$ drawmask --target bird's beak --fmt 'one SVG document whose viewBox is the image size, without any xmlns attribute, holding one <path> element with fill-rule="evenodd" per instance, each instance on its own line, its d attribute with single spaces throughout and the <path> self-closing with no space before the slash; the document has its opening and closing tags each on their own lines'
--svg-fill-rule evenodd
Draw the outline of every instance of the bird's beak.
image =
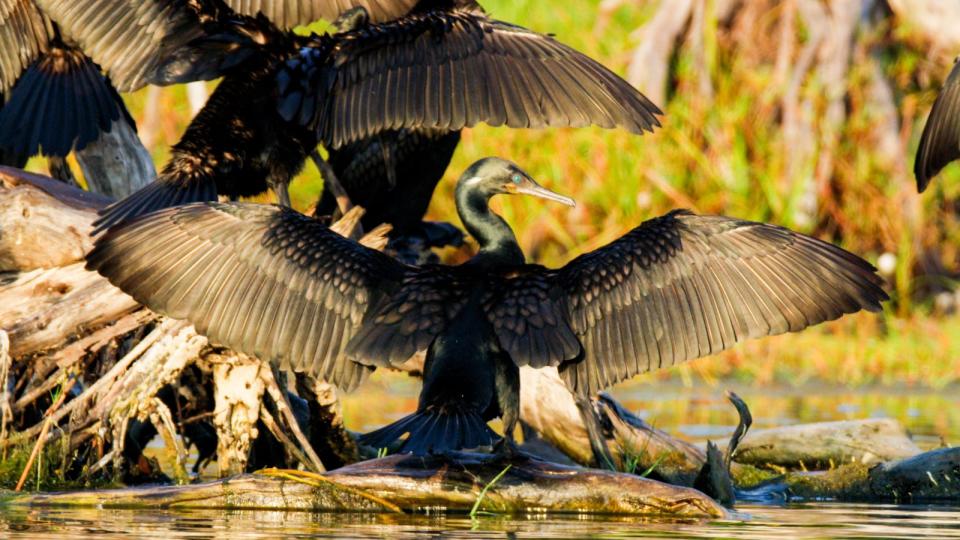
<svg viewBox="0 0 960 540">
<path fill-rule="evenodd" d="M 573 207 L 577 206 L 575 200 L 569 197 L 551 191 L 531 181 L 528 185 L 522 185 L 516 187 L 515 193 L 529 195 L 561 203 Z"/>
</svg>

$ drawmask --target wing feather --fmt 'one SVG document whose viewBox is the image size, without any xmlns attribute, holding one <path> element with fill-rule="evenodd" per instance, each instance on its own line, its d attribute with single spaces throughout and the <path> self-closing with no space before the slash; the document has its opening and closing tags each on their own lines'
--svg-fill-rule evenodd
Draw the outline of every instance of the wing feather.
<svg viewBox="0 0 960 540">
<path fill-rule="evenodd" d="M 685 212 L 676 212 L 648 221 L 606 247 L 581 256 L 557 271 L 529 265 L 506 281 L 487 309 L 501 346 L 520 365 L 558 365 L 565 380 L 574 391 L 589 395 L 640 373 L 724 350 L 745 339 L 793 331 L 863 309 L 877 311 L 886 298 L 881 281 L 870 264 L 830 244 L 775 226 L 716 216 L 698 216 Z M 537 317 L 528 306 L 538 306 Z M 569 332 L 571 346 L 564 340 Z"/>
<path fill-rule="evenodd" d="M 914 169 L 919 193 L 923 192 L 932 178 L 938 174 L 941 169 L 951 162 L 960 158 L 960 62 L 956 62 L 933 106 L 920 140 Z"/>
<path fill-rule="evenodd" d="M 183 81 L 168 80 L 173 75 L 166 72 L 167 63 L 175 52 L 182 50 L 192 41 L 204 35 L 195 12 L 186 6 L 186 2 L 177 2 L 150 0 L 33 0 L 61 29 L 64 34 L 80 45 L 81 49 L 106 70 L 116 88 L 121 92 L 132 91 L 149 84 L 166 84 Z"/>
<path fill-rule="evenodd" d="M 715 216 L 699 216 L 686 212 L 675 212 L 644 223 L 620 239 L 596 251 L 581 256 L 554 273 L 548 281 L 564 290 L 566 319 L 585 347 L 581 357 L 550 360 L 560 364 L 561 374 L 575 392 L 588 395 L 645 371 L 718 352 L 744 339 L 793 331 L 863 309 L 876 311 L 887 297 L 872 266 L 835 246 L 774 226 Z"/>
<path fill-rule="evenodd" d="M 425 127 L 458 130 L 480 122 L 517 128 L 597 125 L 608 128 L 619 127 L 635 133 L 650 131 L 658 124 L 659 109 L 623 79 L 590 58 L 548 36 L 491 19 L 474 9 L 418 11 L 396 21 L 336 34 L 332 61 L 321 55 L 304 54 L 285 68 L 290 78 L 316 78 L 308 84 L 285 85 L 280 102 L 290 106 L 281 111 L 286 119 L 299 118 L 308 101 L 317 101 L 309 125 L 317 130 L 320 138 L 335 148 L 386 129 Z M 332 88 L 321 83 L 328 74 L 324 69 L 304 69 L 302 63 L 328 62 L 337 72 Z M 329 104 L 336 115 L 331 119 L 324 116 Z"/>
<path fill-rule="evenodd" d="M 251 204 L 200 203 L 162 210 L 108 230 L 88 256 L 88 268 L 95 269 L 146 306 L 170 316 L 190 320 L 200 332 L 229 347 L 301 371 L 307 371 L 350 389 L 370 368 L 347 359 L 342 350 L 361 325 L 366 312 L 400 280 L 408 268 L 382 254 L 341 237 L 314 220 L 287 209 Z"/>
<path fill-rule="evenodd" d="M 395 19 L 407 13 L 417 4 L 418 0 L 225 0 L 225 3 L 238 13 L 251 16 L 261 13 L 279 27 L 289 29 L 297 26 L 306 25 L 321 19 L 333 21 L 347 10 L 357 7 L 365 8 L 372 22 L 381 22 Z"/>
</svg>

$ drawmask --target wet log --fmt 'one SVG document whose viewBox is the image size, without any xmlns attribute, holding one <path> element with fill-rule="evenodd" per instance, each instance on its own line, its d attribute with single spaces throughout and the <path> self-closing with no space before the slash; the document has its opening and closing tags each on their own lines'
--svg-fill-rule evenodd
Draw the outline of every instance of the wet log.
<svg viewBox="0 0 960 540">
<path fill-rule="evenodd" d="M 848 464 L 828 471 L 816 472 L 791 472 L 759 488 L 747 496 L 755 499 L 818 500 L 830 499 L 848 501 L 875 502 L 915 502 L 960 501 L 960 448 L 942 448 L 904 459 L 878 464 L 872 467 L 859 463 Z"/>
<path fill-rule="evenodd" d="M 601 420 L 608 449 L 618 470 L 647 471 L 672 484 L 691 486 L 706 461 L 706 454 L 700 449 L 651 426 L 622 407 L 612 398 L 605 396 L 593 400 L 594 407 Z M 521 418 L 544 439 L 578 463 L 591 463 L 594 459 L 587 431 L 572 394 L 560 378 L 555 368 L 535 369 L 526 367 L 521 369 Z"/>
<path fill-rule="evenodd" d="M 900 423 L 893 419 L 865 419 L 861 420 L 814 423 L 753 431 L 745 437 L 734 457 L 735 462 L 762 467 L 773 466 L 791 469 L 826 469 L 855 461 L 867 465 L 914 456 L 923 452 L 911 439 Z"/>
<path fill-rule="evenodd" d="M 661 515 L 712 518 L 721 518 L 727 515 L 722 507 L 698 491 L 620 473 L 561 466 L 537 460 L 518 458 L 508 462 L 486 455 L 457 453 L 446 456 L 415 458 L 401 455 L 363 462 L 321 475 L 275 470 L 213 482 L 180 487 L 155 487 L 73 493 L 55 493 L 7 497 L 6 506 L 63 506 L 262 509 L 301 509 L 317 511 L 444 512 L 464 513 L 476 510 L 501 514 L 517 514 L 535 512 L 618 515 Z"/>
</svg>

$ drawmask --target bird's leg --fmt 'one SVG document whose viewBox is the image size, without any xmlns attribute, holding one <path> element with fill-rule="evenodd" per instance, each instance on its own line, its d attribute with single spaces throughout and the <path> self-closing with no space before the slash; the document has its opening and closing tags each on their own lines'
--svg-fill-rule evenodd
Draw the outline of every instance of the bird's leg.
<svg viewBox="0 0 960 540">
<path fill-rule="evenodd" d="M 377 135 L 377 140 L 381 150 L 385 172 L 389 187 L 391 190 L 395 188 L 397 183 L 396 170 L 396 164 L 393 155 L 392 147 L 386 142 L 382 136 Z"/>
<path fill-rule="evenodd" d="M 292 208 L 291 201 L 289 195 L 289 178 L 284 177 L 283 179 L 275 177 L 270 177 L 267 181 L 269 185 L 275 193 L 277 197 L 279 205 L 283 207 Z"/>
<path fill-rule="evenodd" d="M 588 433 L 588 437 L 594 457 L 595 465 L 599 468 L 606 468 L 612 470 L 616 470 L 616 465 L 612 455 L 606 443 L 600 421 L 590 398 L 574 393 L 575 402 Z"/>
<path fill-rule="evenodd" d="M 333 194 L 337 202 L 341 215 L 345 214 L 354 206 L 351 201 L 348 194 L 339 181 L 333 169 L 326 160 L 325 161 L 315 148 L 311 153 L 310 157 L 318 169 L 324 182 L 324 189 L 329 189 Z"/>
<path fill-rule="evenodd" d="M 69 185 L 76 187 L 80 187 L 71 168 L 64 157 L 52 156 L 48 158 L 48 165 L 50 176 L 59 180 Z"/>
<path fill-rule="evenodd" d="M 514 440 L 514 432 L 519 419 L 520 395 L 520 386 L 519 369 L 510 358 L 502 358 L 495 362 L 496 366 L 495 381 L 497 398 L 503 424 L 504 437 L 493 446 L 494 453 L 499 457 L 509 460 L 524 456 Z"/>
</svg>

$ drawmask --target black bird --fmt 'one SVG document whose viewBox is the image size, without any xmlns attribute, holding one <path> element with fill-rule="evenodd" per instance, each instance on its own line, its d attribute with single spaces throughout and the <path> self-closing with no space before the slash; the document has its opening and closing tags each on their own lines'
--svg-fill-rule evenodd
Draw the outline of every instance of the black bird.
<svg viewBox="0 0 960 540">
<path fill-rule="evenodd" d="M 460 139 L 460 131 L 422 128 L 416 129 L 391 130 L 330 150 L 328 162 L 334 176 L 351 202 L 366 209 L 361 224 L 366 231 L 382 223 L 391 224 L 387 252 L 405 262 L 416 264 L 440 261 L 430 248 L 462 245 L 464 233 L 451 224 L 422 221 L 434 192 L 445 172 Z M 326 181 L 313 215 L 319 217 L 336 217 L 339 213 L 339 202 Z"/>
<path fill-rule="evenodd" d="M 81 150 L 111 128 L 113 123 L 121 119 L 136 127 L 119 95 L 94 62 L 61 36 L 60 29 L 46 17 L 32 0 L 0 0 L 0 164 L 22 168 L 30 157 L 41 153 L 59 162 L 73 150 Z"/>
<path fill-rule="evenodd" d="M 935 101 L 922 133 L 914 168 L 918 191 L 923 193 L 932 178 L 938 174 L 940 170 L 951 162 L 960 158 L 960 61 L 955 61 L 954 67 L 949 75 L 945 84 Z"/>
<path fill-rule="evenodd" d="M 276 27 L 267 18 L 243 16 L 214 0 L 164 4 L 162 16 L 148 17 L 146 11 L 159 9 L 157 0 L 120 10 L 121 0 L 36 0 L 65 19 L 60 23 L 125 89 L 135 82 L 164 84 L 223 75 L 223 80 L 186 132 L 156 183 L 108 208 L 97 225 L 102 229 L 131 217 L 163 207 L 225 195 L 235 198 L 261 192 L 269 185 L 276 188 L 281 203 L 287 203 L 286 185 L 318 143 L 333 149 L 392 130 L 427 128 L 452 132 L 482 122 L 513 127 L 584 126 L 620 127 L 635 133 L 654 129 L 660 111 L 633 87 L 595 61 L 547 36 L 488 18 L 472 0 L 421 0 L 409 14 L 391 22 L 371 23 L 360 9 L 342 14 L 336 34 L 303 37 Z M 94 16 L 110 5 L 121 11 L 116 20 Z M 198 35 L 185 41 L 180 34 L 168 36 L 172 32 Z M 130 35 L 132 46 L 115 37 Z"/>
<path fill-rule="evenodd" d="M 526 194 L 573 205 L 572 200 L 544 189 L 514 164 L 491 157 L 470 166 L 457 183 L 456 202 L 463 224 L 481 246 L 476 256 L 461 266 L 409 266 L 333 233 L 316 220 L 285 208 L 253 204 L 203 203 L 162 210 L 107 231 L 87 257 L 87 265 L 152 309 L 194 323 L 200 332 L 225 345 L 285 367 L 314 374 L 346 390 L 354 389 L 373 368 L 398 366 L 418 352 L 427 351 L 418 412 L 363 438 L 379 448 L 408 433 L 402 450 L 420 453 L 488 445 L 496 439 L 485 420 L 498 415 L 504 419 L 506 440 L 511 441 L 519 406 L 519 366 L 556 366 L 572 391 L 585 396 L 641 373 L 721 351 L 744 339 L 793 331 L 863 309 L 876 311 L 887 297 L 872 265 L 838 247 L 776 226 L 678 211 L 647 221 L 613 243 L 577 258 L 557 270 L 527 263 L 510 227 L 487 206 L 496 194 Z"/>
<path fill-rule="evenodd" d="M 103 60 L 123 92 L 135 90 L 149 83 L 164 84 L 218 77 L 217 71 L 200 72 L 184 71 L 182 56 L 189 59 L 190 42 L 203 36 L 201 25 L 217 12 L 211 0 L 157 1 L 106 0 L 102 1 L 0 0 L 0 164 L 23 167 L 29 157 L 41 153 L 62 166 L 62 159 L 73 150 L 82 150 L 120 119 L 136 127 L 119 94 L 97 64 L 82 51 L 70 35 L 74 35 L 99 58 Z M 263 14 L 280 27 L 289 28 L 323 18 L 331 20 L 347 9 L 363 5 L 379 21 L 406 13 L 416 0 L 226 0 L 226 4 L 241 14 L 252 16 Z M 65 35 L 48 14 L 65 25 L 69 35 Z M 193 50 L 191 55 L 204 56 Z"/>
<path fill-rule="evenodd" d="M 388 130 L 374 136 L 330 150 L 327 160 L 352 203 L 363 207 L 365 211 L 361 223 L 366 231 L 382 223 L 392 224 L 394 236 L 421 232 L 423 225 L 422 220 L 437 184 L 445 172 L 460 139 L 460 130 L 418 129 Z M 337 202 L 331 190 L 325 189 L 317 203 L 315 215 L 320 216 L 336 214 Z"/>
</svg>

